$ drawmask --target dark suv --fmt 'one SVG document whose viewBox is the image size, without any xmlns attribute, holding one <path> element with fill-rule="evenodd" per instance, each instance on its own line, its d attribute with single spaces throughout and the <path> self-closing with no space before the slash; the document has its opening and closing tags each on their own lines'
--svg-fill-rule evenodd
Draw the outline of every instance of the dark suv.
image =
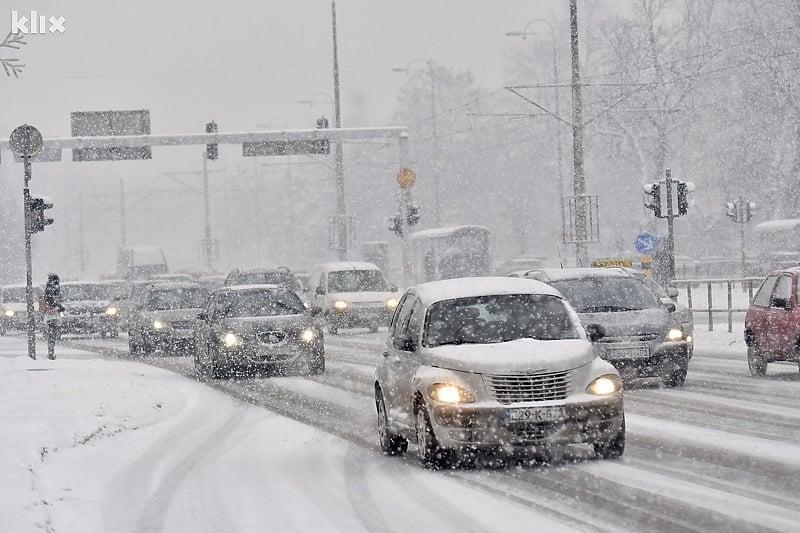
<svg viewBox="0 0 800 533">
<path fill-rule="evenodd" d="M 798 296 L 798 278 L 800 267 L 773 271 L 767 276 L 750 304 L 746 315 L 744 336 L 747 347 L 747 355 L 749 370 L 752 376 L 763 376 L 766 372 L 768 363 L 781 361 L 792 362 L 800 362 L 800 300 Z"/>
<path fill-rule="evenodd" d="M 273 268 L 261 268 L 245 270 L 233 269 L 228 275 L 224 281 L 223 286 L 248 285 L 278 285 L 289 289 L 297 293 L 303 293 L 303 285 L 288 267 L 277 267 Z"/>
<path fill-rule="evenodd" d="M 641 377 L 660 377 L 667 386 L 674 387 L 684 385 L 692 352 L 690 336 L 681 323 L 674 315 L 675 305 L 669 297 L 660 297 L 642 279 L 618 269 L 598 268 L 567 268 L 563 269 L 536 269 L 525 272 L 523 276 L 545 282 L 558 290 L 576 310 L 584 324 L 598 324 L 604 328 L 605 336 L 594 343 L 598 355 L 612 364 L 624 378 Z"/>
</svg>

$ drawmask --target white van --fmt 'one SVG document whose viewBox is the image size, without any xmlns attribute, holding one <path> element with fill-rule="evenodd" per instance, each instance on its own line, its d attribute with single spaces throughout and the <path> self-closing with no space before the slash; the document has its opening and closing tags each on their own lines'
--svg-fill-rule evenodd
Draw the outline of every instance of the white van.
<svg viewBox="0 0 800 533">
<path fill-rule="evenodd" d="M 324 263 L 316 266 L 310 276 L 307 300 L 312 309 L 318 309 L 327 320 L 329 333 L 336 334 L 341 327 L 366 327 L 375 332 L 381 326 L 388 326 L 399 298 L 398 287 L 389 285 L 379 267 L 373 263 L 348 261 Z"/>
</svg>

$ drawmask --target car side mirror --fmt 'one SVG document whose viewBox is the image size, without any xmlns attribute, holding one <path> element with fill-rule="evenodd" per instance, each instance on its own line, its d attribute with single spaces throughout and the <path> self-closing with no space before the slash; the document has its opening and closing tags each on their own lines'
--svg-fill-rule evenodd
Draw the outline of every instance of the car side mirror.
<svg viewBox="0 0 800 533">
<path fill-rule="evenodd" d="M 791 308 L 791 303 L 790 299 L 777 297 L 773 299 L 772 307 L 781 309 L 790 310 Z"/>
<path fill-rule="evenodd" d="M 389 287 L 389 291 L 392 292 L 397 292 L 398 290 L 398 286 L 396 285 L 390 285 Z"/>
<path fill-rule="evenodd" d="M 598 324 L 590 324 L 585 327 L 589 339 L 591 342 L 595 342 L 607 335 L 603 326 Z"/>
<path fill-rule="evenodd" d="M 677 288 L 673 287 L 668 287 L 667 292 L 668 296 L 674 300 L 679 296 L 679 291 Z"/>
<path fill-rule="evenodd" d="M 660 304 L 665 308 L 671 313 L 675 312 L 676 308 L 676 306 L 674 302 L 671 298 L 665 297 L 664 298 L 660 298 Z"/>
<path fill-rule="evenodd" d="M 325 290 L 324 287 L 320 286 L 319 285 L 316 289 L 315 294 L 318 295 L 323 295 L 325 294 Z"/>
<path fill-rule="evenodd" d="M 395 344 L 396 348 L 402 351 L 411 352 L 416 351 L 416 343 L 414 339 L 409 335 L 405 334 L 400 336 L 396 339 Z"/>
</svg>

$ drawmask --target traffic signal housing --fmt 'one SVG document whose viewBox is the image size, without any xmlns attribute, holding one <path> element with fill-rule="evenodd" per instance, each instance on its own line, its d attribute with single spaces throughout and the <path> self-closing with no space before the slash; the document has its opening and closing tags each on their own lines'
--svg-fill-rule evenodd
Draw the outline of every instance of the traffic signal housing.
<svg viewBox="0 0 800 533">
<path fill-rule="evenodd" d="M 406 220 L 408 226 L 413 226 L 419 223 L 420 218 L 419 209 L 420 209 L 418 205 L 410 204 L 407 209 L 407 216 Z"/>
<path fill-rule="evenodd" d="M 688 193 L 693 192 L 695 188 L 694 183 L 680 181 L 676 182 L 678 216 L 687 214 L 689 205 Z"/>
<path fill-rule="evenodd" d="M 31 233 L 34 233 L 44 231 L 45 227 L 53 223 L 53 219 L 45 216 L 45 210 L 53 208 L 53 200 L 45 196 L 31 195 L 29 200 L 27 217 L 28 215 L 30 223 L 29 225 Z"/>
<path fill-rule="evenodd" d="M 404 227 L 403 229 L 402 219 L 400 215 L 395 215 L 393 216 L 387 217 L 388 229 L 394 232 L 398 236 L 402 237 L 404 233 Z"/>
<path fill-rule="evenodd" d="M 317 153 L 327 155 L 330 153 L 330 144 L 329 139 L 323 139 L 315 141 L 318 145 Z M 327 118 L 323 115 L 316 121 L 317 129 L 329 129 L 329 122 Z"/>
<path fill-rule="evenodd" d="M 645 207 L 652 210 L 657 218 L 663 218 L 661 208 L 661 190 L 659 181 L 651 184 L 644 184 L 643 189 L 645 194 L 644 203 Z"/>
<path fill-rule="evenodd" d="M 214 160 L 218 159 L 218 143 L 211 143 L 206 145 L 206 159 L 210 160 Z M 212 121 L 206 124 L 206 133 L 218 133 L 218 127 L 216 121 Z"/>
<path fill-rule="evenodd" d="M 755 202 L 746 202 L 745 205 L 745 219 L 744 217 L 745 222 L 749 222 L 756 211 L 757 207 Z"/>
</svg>

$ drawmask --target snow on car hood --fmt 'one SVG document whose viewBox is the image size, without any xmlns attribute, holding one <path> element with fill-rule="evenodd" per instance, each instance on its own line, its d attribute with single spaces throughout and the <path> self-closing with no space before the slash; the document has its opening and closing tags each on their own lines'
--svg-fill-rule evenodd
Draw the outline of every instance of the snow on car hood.
<svg viewBox="0 0 800 533">
<path fill-rule="evenodd" d="M 538 370 L 558 371 L 576 368 L 590 363 L 594 358 L 591 342 L 583 339 L 548 341 L 526 338 L 502 343 L 447 345 L 427 349 L 430 365 L 451 370 L 479 373 L 511 373 Z"/>
<path fill-rule="evenodd" d="M 606 337 L 615 337 L 648 334 L 654 333 L 663 335 L 676 321 L 666 309 L 660 308 L 651 308 L 642 310 L 613 312 L 591 313 L 578 313 L 583 325 L 598 324 L 604 327 Z"/>
<path fill-rule="evenodd" d="M 307 315 L 301 313 L 296 315 L 271 316 L 267 317 L 250 317 L 226 318 L 220 321 L 220 326 L 224 329 L 234 331 L 241 334 L 247 334 L 255 330 L 279 330 L 298 329 L 304 327 L 310 327 L 313 323 L 312 319 Z"/>
<path fill-rule="evenodd" d="M 159 319 L 171 322 L 180 321 L 190 321 L 196 319 L 198 315 L 203 309 L 198 308 L 191 308 L 187 309 L 161 310 L 150 311 L 143 313 L 144 316 L 151 319 Z"/>
</svg>

